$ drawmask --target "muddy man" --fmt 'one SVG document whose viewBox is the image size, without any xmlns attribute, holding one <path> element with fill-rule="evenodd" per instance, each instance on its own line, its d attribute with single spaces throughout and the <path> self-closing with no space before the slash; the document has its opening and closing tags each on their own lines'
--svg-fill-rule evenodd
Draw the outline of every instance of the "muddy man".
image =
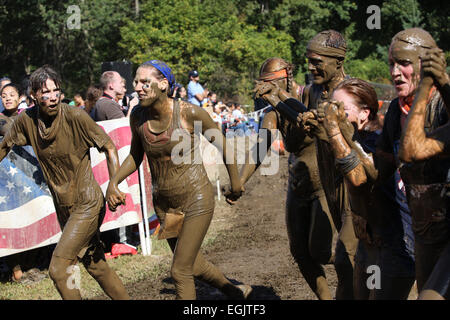
<svg viewBox="0 0 450 320">
<path fill-rule="evenodd" d="M 110 177 L 118 170 L 119 166 L 117 151 L 111 139 L 83 110 L 64 104 L 60 102 L 61 82 L 59 75 L 50 67 L 44 66 L 35 71 L 30 77 L 32 96 L 35 101 L 35 106 L 24 111 L 19 115 L 6 135 L 0 145 L 0 161 L 4 158 L 13 146 L 31 145 L 36 155 L 53 198 L 58 220 L 63 232 L 53 253 L 49 268 L 49 275 L 63 299 L 81 299 L 80 291 L 76 284 L 72 281 L 78 260 L 82 262 L 88 272 L 99 284 L 108 296 L 113 299 L 130 299 L 118 275 L 108 266 L 99 237 L 99 230 L 105 214 L 105 200 L 102 192 L 92 173 L 89 150 L 92 146 L 105 153 Z"/>
<path fill-rule="evenodd" d="M 401 31 L 393 38 L 390 50 L 391 67 L 396 71 L 390 71 L 395 77 L 394 82 L 400 98 L 397 107 L 401 109 L 400 121 L 405 123 L 400 145 L 399 156 L 405 163 L 401 169 L 401 176 L 405 182 L 415 239 L 416 278 L 420 294 L 418 299 L 450 299 L 450 194 L 449 190 L 450 180 L 450 157 L 450 125 L 447 118 L 450 113 L 450 83 L 446 68 L 445 54 L 438 47 L 429 33 L 422 29 L 414 28 Z"/>
<path fill-rule="evenodd" d="M 281 132 L 286 148 L 290 152 L 289 161 L 289 177 L 286 207 L 286 220 L 291 252 L 299 266 L 300 270 L 311 288 L 319 299 L 333 299 L 327 283 L 322 265 L 332 262 L 332 244 L 333 234 L 336 229 L 335 225 L 341 226 L 340 217 L 334 221 L 329 209 L 326 196 L 322 186 L 317 159 L 317 143 L 310 124 L 315 114 L 308 112 L 302 102 L 301 91 L 292 79 L 292 67 L 281 59 L 272 58 L 263 63 L 255 90 L 257 97 L 263 98 L 273 106 L 272 110 L 266 114 L 261 128 L 273 131 L 277 129 Z M 350 299 L 352 294 L 352 259 L 343 259 L 344 263 L 342 268 L 338 268 L 340 283 L 337 297 Z M 326 85 L 336 79 L 343 80 L 343 72 L 341 77 L 340 68 L 336 71 L 338 63 L 336 58 L 334 74 L 328 67 Z M 248 179 L 262 159 L 258 159 L 257 165 L 246 164 L 242 170 L 241 177 L 243 183 Z M 350 242 L 356 241 L 351 224 L 348 230 Z M 352 257 L 356 249 L 356 243 L 352 244 L 352 253 Z M 325 60 L 329 57 L 320 58 L 316 53 L 315 58 Z M 344 282 L 348 285 L 346 290 L 342 290 Z M 310 48 L 316 49 L 317 45 L 311 45 Z M 266 141 L 266 148 L 271 147 Z M 307 94 L 308 103 L 311 97 Z M 319 40 L 315 38 L 312 43 Z M 311 88 L 306 89 L 311 93 Z M 345 50 L 339 51 L 345 54 Z M 348 215 L 347 220 L 352 218 Z M 349 270 L 345 273 L 341 271 Z"/>
</svg>

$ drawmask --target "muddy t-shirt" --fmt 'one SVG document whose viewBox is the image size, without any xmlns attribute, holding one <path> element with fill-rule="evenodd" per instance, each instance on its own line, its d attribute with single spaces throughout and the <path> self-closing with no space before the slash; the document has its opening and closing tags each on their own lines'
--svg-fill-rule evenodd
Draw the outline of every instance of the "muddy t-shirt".
<svg viewBox="0 0 450 320">
<path fill-rule="evenodd" d="M 60 109 L 49 131 L 57 131 L 43 136 L 39 128 L 38 113 L 38 107 L 33 107 L 21 113 L 8 133 L 2 143 L 10 147 L 14 145 L 21 146 L 28 145 L 32 146 L 54 198 L 55 204 L 67 206 L 98 200 L 102 195 L 101 190 L 92 173 L 89 149 L 95 147 L 100 150 L 110 139 L 103 129 L 94 122 L 85 111 L 65 104 L 60 104 Z"/>
<path fill-rule="evenodd" d="M 172 120 L 167 130 L 158 134 L 152 132 L 148 126 L 148 113 L 146 107 L 136 106 L 132 111 L 130 122 L 133 138 L 140 142 L 148 160 L 152 179 L 152 187 L 153 201 L 156 213 L 161 220 L 165 212 L 182 211 L 189 217 L 209 213 L 214 209 L 214 190 L 209 180 L 198 149 L 200 137 L 194 137 L 195 133 L 182 128 L 180 117 L 180 106 L 178 101 L 174 101 Z M 200 107 L 190 106 L 196 108 Z"/>
</svg>

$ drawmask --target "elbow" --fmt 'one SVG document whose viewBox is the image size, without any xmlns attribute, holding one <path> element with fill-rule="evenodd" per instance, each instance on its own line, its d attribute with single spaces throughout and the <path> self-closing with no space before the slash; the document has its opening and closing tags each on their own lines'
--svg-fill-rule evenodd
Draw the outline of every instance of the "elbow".
<svg viewBox="0 0 450 320">
<path fill-rule="evenodd" d="M 367 177 L 365 176 L 363 177 L 354 177 L 354 178 L 350 180 L 351 185 L 356 188 L 361 187 L 367 183 Z"/>
<path fill-rule="evenodd" d="M 406 151 L 404 147 L 401 147 L 398 154 L 400 161 L 405 162 L 405 163 L 412 162 L 412 157 L 411 153 Z"/>
<path fill-rule="evenodd" d="M 408 151 L 408 148 L 400 147 L 398 157 L 399 155 L 399 160 L 405 163 L 409 163 L 417 161 L 423 160 L 423 157 L 419 151 L 410 147 Z"/>
</svg>

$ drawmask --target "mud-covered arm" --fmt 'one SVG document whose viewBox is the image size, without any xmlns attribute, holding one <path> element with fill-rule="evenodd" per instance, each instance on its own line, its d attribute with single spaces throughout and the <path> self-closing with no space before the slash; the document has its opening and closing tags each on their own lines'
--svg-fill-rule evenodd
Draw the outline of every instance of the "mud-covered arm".
<svg viewBox="0 0 450 320">
<path fill-rule="evenodd" d="M 449 76 L 446 71 L 447 67 L 444 51 L 438 48 L 434 48 L 427 51 L 425 55 L 421 60 L 422 74 L 429 76 L 433 78 L 433 82 L 439 91 L 442 98 L 446 107 L 447 113 L 450 119 L 450 80 Z"/>
<path fill-rule="evenodd" d="M 117 150 L 112 140 L 110 140 L 105 143 L 101 149 L 102 152 L 104 152 L 106 157 L 108 170 L 110 179 L 116 175 L 118 170 L 120 166 L 118 154 Z"/>
<path fill-rule="evenodd" d="M 0 114 L 0 136 L 5 136 L 11 127 L 13 123 L 13 119 L 10 118 L 2 114 Z"/>
<path fill-rule="evenodd" d="M 272 136 L 275 136 L 278 128 L 277 123 L 277 119 L 275 111 L 269 111 L 264 117 L 261 127 L 258 132 L 257 142 L 250 151 L 246 153 L 246 158 L 245 163 L 241 169 L 240 176 L 240 180 L 243 186 L 247 182 L 263 161 L 265 156 L 270 148 L 271 146 Z"/>
<path fill-rule="evenodd" d="M 435 70 L 433 63 L 435 55 L 431 54 L 422 60 L 422 78 L 412 107 L 408 115 L 404 131 L 400 142 L 399 157 L 403 162 L 411 162 L 424 160 L 443 154 L 445 149 L 448 149 L 449 139 L 450 133 L 448 124 L 440 128 L 428 136 L 424 130 L 425 122 L 425 117 L 429 92 L 436 81 L 436 74 L 431 70 Z"/>
<path fill-rule="evenodd" d="M 327 133 L 329 142 L 333 150 L 337 163 L 345 177 L 351 185 L 357 187 L 365 184 L 368 180 L 364 167 L 356 150 L 352 149 L 344 137 L 339 126 L 339 122 L 345 120 L 345 111 L 343 116 L 342 114 L 343 107 L 335 103 L 324 102 L 322 106 L 326 115 L 323 119 L 323 124 Z"/>
<path fill-rule="evenodd" d="M 0 161 L 2 161 L 6 156 L 14 145 L 21 146 L 28 145 L 29 142 L 25 134 L 25 129 L 23 123 L 23 119 L 25 115 L 15 117 L 15 120 L 8 124 L 9 127 L 2 140 L 0 143 Z"/>
<path fill-rule="evenodd" d="M 300 101 L 296 99 L 286 91 L 279 87 L 276 83 L 260 81 L 257 81 L 254 91 L 255 98 L 262 98 L 270 104 L 279 111 L 279 113 L 291 123 L 298 127 L 302 128 L 302 114 L 306 112 L 307 110 L 306 106 Z"/>
<path fill-rule="evenodd" d="M 108 169 L 110 173 L 110 180 L 106 194 L 106 199 L 111 211 L 115 211 L 116 207 L 121 204 L 125 204 L 125 194 L 117 187 L 123 180 L 137 170 L 143 159 L 144 151 L 140 140 L 136 131 L 136 122 L 132 115 L 130 119 L 130 124 L 132 135 L 130 150 L 130 154 L 126 158 L 118 170 L 113 169 L 118 165 L 118 156 L 117 159 L 117 163 L 115 163 L 114 156 L 114 152 L 110 149 L 110 156 L 112 161 L 110 170 L 110 164 L 108 164 Z M 111 171 L 115 170 L 116 173 L 111 177 Z M 117 150 L 115 153 L 117 156 Z"/>
<path fill-rule="evenodd" d="M 185 104 L 185 106 L 182 110 L 181 114 L 189 130 L 193 130 L 196 121 L 201 123 L 201 132 L 209 142 L 213 144 L 222 154 L 223 160 L 229 175 L 232 195 L 230 195 L 230 198 L 238 198 L 241 194 L 241 183 L 240 183 L 237 165 L 236 155 L 231 144 L 217 127 L 217 124 L 212 119 L 210 115 L 204 109 Z"/>
</svg>

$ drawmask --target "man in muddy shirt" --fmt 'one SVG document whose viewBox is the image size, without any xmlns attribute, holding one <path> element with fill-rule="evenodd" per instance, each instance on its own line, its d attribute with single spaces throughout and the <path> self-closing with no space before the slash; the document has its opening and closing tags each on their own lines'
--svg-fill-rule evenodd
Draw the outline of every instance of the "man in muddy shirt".
<svg viewBox="0 0 450 320">
<path fill-rule="evenodd" d="M 450 183 L 450 164 L 448 148 L 449 140 L 449 130 L 448 115 L 450 111 L 450 83 L 446 68 L 445 56 L 429 33 L 422 29 L 414 28 L 401 31 L 393 38 L 389 53 L 390 63 L 396 89 L 400 98 L 393 101 L 389 109 L 393 123 L 399 124 L 404 129 L 400 143 L 399 157 L 404 163 L 400 168 L 400 173 L 406 187 L 406 192 L 412 219 L 412 227 L 415 239 L 415 271 L 421 299 L 450 299 L 449 279 L 450 249 L 450 194 L 448 190 Z M 398 129 L 394 136 L 399 139 L 400 133 Z"/>
<path fill-rule="evenodd" d="M 35 106 L 24 111 L 18 117 L 0 145 L 0 162 L 13 146 L 32 145 L 52 195 L 59 223 L 62 230 L 62 235 L 54 251 L 49 268 L 49 274 L 63 299 L 81 299 L 79 287 L 69 281 L 77 271 L 77 258 L 81 260 L 88 272 L 100 285 L 107 295 L 114 299 L 129 299 L 121 280 L 106 262 L 102 246 L 99 240 L 99 229 L 105 215 L 105 201 L 101 190 L 93 176 L 89 154 L 89 149 L 94 146 L 100 151 L 105 152 L 110 176 L 116 172 L 119 166 L 117 151 L 112 141 L 100 127 L 81 109 L 62 104 L 60 100 L 60 77 L 50 66 L 43 66 L 35 71 L 30 78 Z"/>
<path fill-rule="evenodd" d="M 265 116 L 262 128 L 277 129 L 281 131 L 286 148 L 290 153 L 289 160 L 289 174 L 288 193 L 286 203 L 286 219 L 291 252 L 307 282 L 319 299 L 333 299 L 325 277 L 325 273 L 321 264 L 326 264 L 332 262 L 332 244 L 333 234 L 336 229 L 340 229 L 340 215 L 336 218 L 331 215 L 324 190 L 322 186 L 318 165 L 316 151 L 316 143 L 314 135 L 310 133 L 305 134 L 305 128 L 288 115 L 296 108 L 302 118 L 302 106 L 295 103 L 296 99 L 301 100 L 297 95 L 298 90 L 289 86 L 285 79 L 292 79 L 292 67 L 288 68 L 283 63 L 279 63 L 276 59 L 270 58 L 262 65 L 256 90 L 257 97 L 263 98 L 275 108 Z M 336 259 L 336 267 L 338 274 L 339 282 L 337 298 L 352 299 L 352 264 L 357 242 L 352 227 L 350 213 L 347 217 L 349 227 L 342 232 L 340 239 L 351 254 L 346 255 L 344 250 L 338 250 L 340 256 L 346 256 L 341 259 Z M 334 57 L 334 73 L 328 72 L 326 83 L 343 81 L 342 62 Z M 246 164 L 242 170 L 241 177 L 243 183 L 248 180 L 255 168 Z M 286 108 L 283 114 L 278 111 L 280 100 L 286 102 Z M 266 93 L 265 88 L 279 89 L 278 94 L 273 91 Z M 322 62 L 331 58 L 315 55 Z M 340 34 L 334 31 L 332 35 L 339 35 L 345 47 L 345 42 Z M 306 113 L 314 118 L 312 112 L 304 113 L 306 119 Z M 345 48 L 338 52 L 345 54 Z M 317 107 L 313 105 L 311 109 Z"/>
</svg>

